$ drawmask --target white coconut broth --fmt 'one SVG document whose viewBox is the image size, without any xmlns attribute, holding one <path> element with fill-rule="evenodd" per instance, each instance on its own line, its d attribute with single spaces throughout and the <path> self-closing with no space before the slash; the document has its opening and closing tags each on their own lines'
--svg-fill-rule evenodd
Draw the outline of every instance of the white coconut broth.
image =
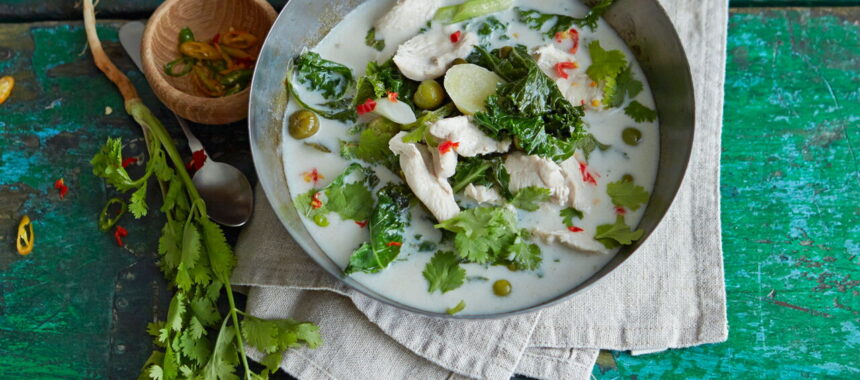
<svg viewBox="0 0 860 380">
<path fill-rule="evenodd" d="M 605 254 L 580 252 L 559 244 L 546 244 L 534 238 L 542 252 L 543 262 L 537 271 L 512 271 L 504 266 L 488 266 L 476 264 L 461 264 L 466 271 L 467 280 L 461 287 L 443 294 L 439 292 L 430 293 L 422 272 L 436 250 L 421 252 L 418 246 L 423 242 L 439 243 L 442 234 L 432 226 L 436 222 L 418 205 L 411 208 L 412 221 L 403 237 L 403 244 L 399 257 L 387 268 L 375 274 L 353 273 L 352 277 L 374 291 L 400 303 L 432 312 L 443 312 L 464 300 L 466 307 L 460 314 L 477 315 L 510 311 L 535 305 L 553 298 L 580 284 L 610 261 L 618 249 Z M 626 174 L 633 175 L 636 184 L 651 192 L 657 173 L 659 146 L 658 122 L 637 123 L 624 113 L 623 107 L 598 110 L 585 109 L 585 129 L 610 148 L 604 151 L 595 150 L 588 159 L 589 168 L 597 174 L 596 203 L 577 225 L 592 237 L 598 225 L 614 223 L 617 211 L 606 193 L 606 184 L 619 180 Z M 313 183 L 304 181 L 304 173 L 316 168 L 325 178 L 316 187 L 322 186 L 338 176 L 351 162 L 337 154 L 340 140 L 355 140 L 348 130 L 355 124 L 320 118 L 320 132 L 306 140 L 296 140 L 289 135 L 285 121 L 282 140 L 285 172 L 293 198 L 315 187 Z M 396 0 L 370 0 L 353 10 L 312 50 L 326 59 L 348 66 L 356 78 L 362 76 L 369 61 L 385 62 L 395 54 L 398 45 L 390 43 L 380 52 L 364 44 L 364 35 Z M 335 213 L 329 213 L 329 226 L 321 227 L 303 216 L 304 224 L 321 248 L 342 267 L 346 267 L 353 250 L 370 238 L 368 230 L 349 220 L 343 220 Z M 644 84 L 644 90 L 633 99 L 654 110 L 655 106 L 646 78 L 631 52 L 611 27 L 602 18 L 593 32 L 586 28 L 578 28 L 581 40 L 575 59 L 583 71 L 592 63 L 586 45 L 597 38 L 605 50 L 621 50 L 632 65 L 633 76 Z M 529 50 L 555 42 L 518 21 L 513 9 L 491 15 L 508 25 L 509 40 L 491 40 L 490 48 L 519 44 L 527 46 Z M 559 213 L 564 207 L 546 201 L 537 212 L 518 211 L 520 228 L 538 228 L 553 231 L 566 230 Z M 577 0 L 518 0 L 513 5 L 543 12 L 576 16 L 583 16 L 589 9 Z M 622 129 L 633 126 L 642 132 L 638 146 L 630 146 L 622 141 Z M 513 291 L 504 298 L 493 294 L 493 282 L 502 279 L 509 280 Z M 644 212 L 645 206 L 635 211 L 626 210 L 625 222 L 636 227 Z M 401 180 L 386 168 L 374 169 L 383 183 Z M 334 153 L 325 153 L 308 146 L 306 142 L 321 144 Z M 291 100 L 284 119 L 301 108 Z M 460 30 L 468 31 L 469 20 L 458 25 Z M 437 249 L 454 250 L 449 243 L 440 245 Z M 569 42 L 558 47 L 569 49 Z M 443 27 L 434 21 L 434 28 Z M 462 2 L 454 0 L 445 5 Z"/>
</svg>

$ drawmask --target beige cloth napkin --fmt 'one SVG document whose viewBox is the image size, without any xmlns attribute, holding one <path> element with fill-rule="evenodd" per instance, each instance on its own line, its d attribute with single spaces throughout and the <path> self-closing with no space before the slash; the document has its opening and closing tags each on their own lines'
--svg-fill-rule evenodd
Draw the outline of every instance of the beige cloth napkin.
<svg viewBox="0 0 860 380">
<path fill-rule="evenodd" d="M 291 317 L 319 323 L 326 344 L 315 350 L 301 349 L 290 351 L 280 364 L 289 373 L 301 379 L 443 379 L 454 378 L 507 379 L 515 373 L 542 379 L 588 379 L 599 349 L 632 350 L 635 354 L 723 341 L 727 338 L 726 310 L 721 245 L 719 194 L 719 167 L 728 0 L 687 1 L 661 0 L 682 39 L 693 71 L 697 109 L 697 130 L 688 175 L 666 218 L 639 251 L 620 267 L 587 291 L 562 304 L 543 311 L 507 319 L 486 321 L 449 321 L 402 312 L 346 288 L 315 264 L 286 233 L 258 188 L 255 216 L 240 236 L 236 250 L 239 261 L 232 282 L 248 286 L 248 312 L 263 318 Z M 259 360 L 259 352 L 250 352 L 251 356 Z"/>
</svg>

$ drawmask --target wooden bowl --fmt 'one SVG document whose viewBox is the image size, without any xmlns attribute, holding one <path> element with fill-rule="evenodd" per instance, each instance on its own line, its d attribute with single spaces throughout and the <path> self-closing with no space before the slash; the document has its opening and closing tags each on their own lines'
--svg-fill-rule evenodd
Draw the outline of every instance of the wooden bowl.
<svg viewBox="0 0 860 380">
<path fill-rule="evenodd" d="M 226 32 L 231 27 L 251 33 L 258 38 L 258 45 L 262 44 L 277 15 L 272 6 L 264 0 L 167 0 L 154 12 L 147 24 L 142 40 L 141 51 L 143 72 L 158 98 L 170 109 L 184 118 L 201 124 L 225 124 L 241 120 L 247 116 L 250 86 L 239 93 L 219 98 L 212 98 L 199 95 L 191 80 L 191 75 L 173 77 L 164 73 L 164 65 L 180 56 L 178 49 L 178 35 L 181 29 L 188 27 L 192 30 L 197 40 L 207 41 L 217 34 Z"/>
</svg>

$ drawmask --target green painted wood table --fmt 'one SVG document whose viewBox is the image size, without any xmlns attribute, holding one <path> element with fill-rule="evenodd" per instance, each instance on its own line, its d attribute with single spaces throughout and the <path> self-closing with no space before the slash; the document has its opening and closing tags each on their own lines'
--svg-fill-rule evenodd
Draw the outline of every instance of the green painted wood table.
<svg viewBox="0 0 860 380">
<path fill-rule="evenodd" d="M 730 337 L 725 343 L 635 357 L 623 352 L 602 352 L 593 374 L 599 378 L 860 378 L 860 168 L 860 7 L 735 8 L 730 16 L 721 192 Z M 115 194 L 92 175 L 87 161 L 108 136 L 124 137 L 128 153 L 142 155 L 140 131 L 124 113 L 118 92 L 95 69 L 86 50 L 79 21 L 27 22 L 77 16 L 76 4 L 38 7 L 20 0 L 0 0 L 0 20 L 24 22 L 0 24 L 0 75 L 12 75 L 18 82 L 10 99 L 0 107 L 0 379 L 133 379 L 152 348 L 144 324 L 164 314 L 169 295 L 153 262 L 161 218 L 157 211 L 141 221 L 121 220 L 130 230 L 125 249 L 117 247 L 111 235 L 99 232 L 96 217 L 105 201 Z M 253 178 L 245 127 L 240 123 L 229 126 L 194 126 L 215 157 L 237 165 Z M 162 120 L 172 123 L 167 110 L 161 107 L 116 42 L 120 21 L 103 21 L 99 30 L 109 53 L 140 89 L 144 98 Z M 17 221 L 24 213 L 34 219 L 38 245 L 32 254 L 20 257 L 13 248 Z M 159 1 L 143 1 L 134 8 L 114 7 L 108 14 L 117 17 L 139 17 Z M 857 5 L 848 1 L 781 1 L 779 5 Z M 52 183 L 62 177 L 71 190 L 60 200 Z M 732 3 L 743 6 L 768 5 L 774 2 L 747 0 Z M 178 143 L 183 144 L 175 124 L 168 124 Z"/>
</svg>

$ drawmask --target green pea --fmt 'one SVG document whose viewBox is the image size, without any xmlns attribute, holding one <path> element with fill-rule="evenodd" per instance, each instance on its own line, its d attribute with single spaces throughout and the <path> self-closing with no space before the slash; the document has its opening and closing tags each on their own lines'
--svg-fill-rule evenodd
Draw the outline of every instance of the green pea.
<svg viewBox="0 0 860 380">
<path fill-rule="evenodd" d="M 499 56 L 504 59 L 509 57 L 513 50 L 513 47 L 509 46 L 505 46 L 499 49 Z"/>
<path fill-rule="evenodd" d="M 631 184 L 634 180 L 633 176 L 630 174 L 626 174 L 622 176 L 621 180 L 624 182 L 631 182 Z"/>
<path fill-rule="evenodd" d="M 629 145 L 634 146 L 638 145 L 641 140 L 642 136 L 641 131 L 637 129 L 632 127 L 627 127 L 629 128 L 624 129 L 622 133 L 622 138 L 625 143 Z"/>
<path fill-rule="evenodd" d="M 505 280 L 497 280 L 493 285 L 493 290 L 494 294 L 501 297 L 509 295 L 512 291 L 512 287 L 509 281 Z"/>
<path fill-rule="evenodd" d="M 469 63 L 464 59 L 462 58 L 456 58 L 452 63 L 452 65 L 457 65 Z"/>
<path fill-rule="evenodd" d="M 319 226 L 322 227 L 326 227 L 330 224 L 326 216 L 321 214 L 316 214 L 313 218 L 314 223 Z"/>
<path fill-rule="evenodd" d="M 435 109 L 442 105 L 445 95 L 444 90 L 440 84 L 434 80 L 426 80 L 421 82 L 413 98 L 415 105 L 422 109 L 429 110 Z"/>
<path fill-rule="evenodd" d="M 289 119 L 289 123 L 288 127 L 290 135 L 294 138 L 299 139 L 304 139 L 312 136 L 318 132 L 319 128 L 319 119 L 313 112 L 306 110 L 301 110 L 292 114 Z"/>
</svg>

